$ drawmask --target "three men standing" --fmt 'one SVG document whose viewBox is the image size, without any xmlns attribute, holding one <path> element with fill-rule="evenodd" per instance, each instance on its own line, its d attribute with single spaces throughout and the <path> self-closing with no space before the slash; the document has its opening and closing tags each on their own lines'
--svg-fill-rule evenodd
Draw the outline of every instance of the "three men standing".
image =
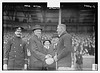
<svg viewBox="0 0 100 73">
<path fill-rule="evenodd" d="M 43 47 L 43 42 L 41 38 L 41 34 L 42 28 L 38 25 L 36 25 L 33 30 L 32 36 L 31 37 L 28 42 L 28 47 L 26 50 L 25 46 L 26 48 L 26 46 L 25 42 L 23 42 L 20 36 L 18 36 L 13 39 L 8 42 L 7 47 L 5 53 L 4 64 L 5 62 L 4 66 L 6 67 L 8 64 L 8 68 L 11 69 L 20 69 L 24 68 L 22 67 L 27 68 L 27 65 L 25 61 L 27 61 L 27 49 L 29 49 L 30 50 L 30 54 L 31 54 L 29 58 L 29 65 L 28 69 L 33 70 L 46 70 L 46 67 L 47 65 L 45 61 L 46 60 L 46 56 L 48 56 L 48 54 L 45 50 L 44 45 Z M 59 24 L 57 28 L 57 30 L 59 37 L 59 41 L 57 45 L 56 44 L 57 51 L 56 49 L 56 54 L 53 59 L 54 59 L 57 64 L 55 64 L 59 67 L 67 67 L 69 71 L 69 68 L 71 68 L 72 58 L 71 59 L 71 54 L 73 51 L 72 44 L 72 40 L 71 35 L 66 32 L 66 25 L 62 24 Z M 16 36 L 18 32 L 18 35 L 19 35 L 21 31 L 19 30 L 18 30 L 15 32 Z"/>
</svg>

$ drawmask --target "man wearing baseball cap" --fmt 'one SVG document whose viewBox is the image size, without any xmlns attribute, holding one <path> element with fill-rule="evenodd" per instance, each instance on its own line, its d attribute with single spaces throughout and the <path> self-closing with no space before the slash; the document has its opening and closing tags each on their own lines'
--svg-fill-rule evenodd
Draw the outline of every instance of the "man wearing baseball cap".
<svg viewBox="0 0 100 73">
<path fill-rule="evenodd" d="M 23 41 L 21 37 L 22 33 L 21 27 L 18 27 L 15 32 L 14 38 L 13 36 L 11 39 L 8 40 L 8 41 L 5 48 L 4 53 L 4 60 L 3 63 L 4 61 L 3 69 L 6 70 L 20 70 L 27 69 L 27 55 L 26 42 L 24 40 Z"/>
</svg>

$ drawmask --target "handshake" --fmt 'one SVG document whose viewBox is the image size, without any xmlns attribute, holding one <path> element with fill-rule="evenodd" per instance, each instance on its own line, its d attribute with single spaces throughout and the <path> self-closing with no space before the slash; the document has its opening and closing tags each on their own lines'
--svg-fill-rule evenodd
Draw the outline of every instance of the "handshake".
<svg viewBox="0 0 100 73">
<path fill-rule="evenodd" d="M 44 57 L 47 58 L 45 60 L 46 64 L 50 65 L 54 63 L 54 60 L 56 63 L 57 59 L 57 56 L 52 57 L 52 55 L 48 54 Z"/>
</svg>

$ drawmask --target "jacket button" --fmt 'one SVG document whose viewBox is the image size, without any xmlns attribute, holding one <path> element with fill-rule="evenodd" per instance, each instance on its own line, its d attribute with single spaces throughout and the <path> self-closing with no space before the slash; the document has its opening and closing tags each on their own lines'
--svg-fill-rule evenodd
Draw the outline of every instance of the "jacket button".
<svg viewBox="0 0 100 73">
<path fill-rule="evenodd" d="M 15 48 L 15 47 L 14 46 L 14 48 Z"/>
<path fill-rule="evenodd" d="M 19 45 L 22 46 L 22 44 Z"/>
<path fill-rule="evenodd" d="M 26 43 L 29 44 L 29 42 Z"/>
</svg>

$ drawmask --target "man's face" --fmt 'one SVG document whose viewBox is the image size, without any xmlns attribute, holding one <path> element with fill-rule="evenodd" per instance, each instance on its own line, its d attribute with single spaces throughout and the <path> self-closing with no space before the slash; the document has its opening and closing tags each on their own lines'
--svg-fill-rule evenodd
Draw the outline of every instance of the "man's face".
<svg viewBox="0 0 100 73">
<path fill-rule="evenodd" d="M 50 46 L 50 42 L 49 41 L 45 41 L 44 45 L 48 46 L 49 44 Z"/>
<path fill-rule="evenodd" d="M 21 34 L 21 30 L 17 30 L 19 31 L 15 31 L 15 33 L 17 37 L 21 37 L 22 33 Z"/>
<path fill-rule="evenodd" d="M 59 36 L 62 31 L 61 26 L 58 26 L 57 29 L 58 35 L 59 33 Z"/>
<path fill-rule="evenodd" d="M 57 42 L 58 44 L 59 38 L 53 38 L 52 41 L 52 43 L 56 44 Z"/>
<path fill-rule="evenodd" d="M 41 30 L 40 29 L 36 29 L 35 31 L 34 29 L 34 34 L 38 36 L 39 38 L 41 35 Z"/>
</svg>

